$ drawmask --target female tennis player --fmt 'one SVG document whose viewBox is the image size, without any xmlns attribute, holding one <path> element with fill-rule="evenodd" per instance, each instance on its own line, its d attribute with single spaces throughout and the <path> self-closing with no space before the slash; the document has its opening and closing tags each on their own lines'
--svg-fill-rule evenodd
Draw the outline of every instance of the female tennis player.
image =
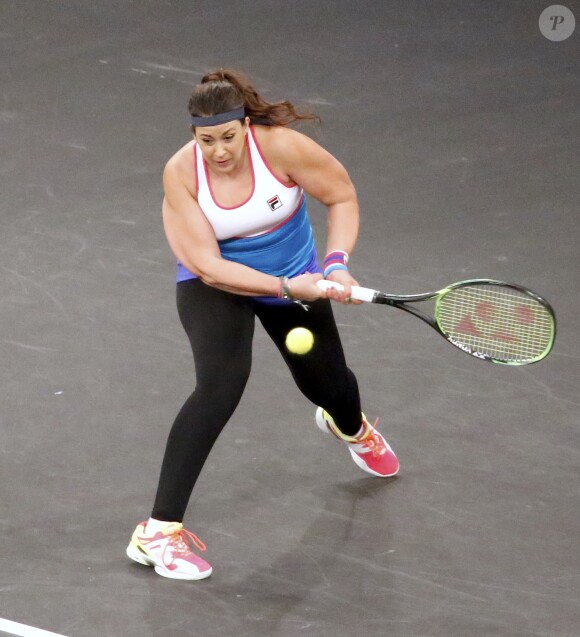
<svg viewBox="0 0 580 637">
<path fill-rule="evenodd" d="M 194 551 L 205 551 L 205 544 L 182 526 L 192 489 L 217 438 L 238 405 L 250 373 L 254 326 L 256 316 L 280 351 L 301 393 L 317 406 L 317 426 L 343 440 L 357 465 L 374 476 L 388 477 L 397 474 L 400 465 L 392 449 L 362 413 L 356 377 L 347 366 L 329 299 L 347 304 L 351 286 L 357 284 L 347 266 L 358 235 L 359 213 L 355 190 L 345 169 L 335 158 L 308 137 L 288 127 L 293 122 L 318 119 L 312 115 L 298 112 L 290 102 L 269 103 L 257 91 L 250 80 L 238 71 L 222 70 L 205 74 L 189 101 L 193 138 L 170 159 L 164 171 L 163 220 L 168 242 L 178 260 L 177 305 L 180 319 L 192 346 L 196 373 L 196 387 L 179 412 L 170 431 L 151 517 L 136 527 L 126 555 L 166 577 L 189 580 L 208 578 L 213 568 Z M 305 193 L 323 203 L 328 209 L 327 254 L 320 268 L 306 205 Z M 297 326 L 308 328 L 314 334 L 314 346 L 303 356 L 290 353 L 284 346 L 286 334 Z M 343 285 L 345 290 L 321 290 L 315 283 L 323 277 Z"/>
</svg>

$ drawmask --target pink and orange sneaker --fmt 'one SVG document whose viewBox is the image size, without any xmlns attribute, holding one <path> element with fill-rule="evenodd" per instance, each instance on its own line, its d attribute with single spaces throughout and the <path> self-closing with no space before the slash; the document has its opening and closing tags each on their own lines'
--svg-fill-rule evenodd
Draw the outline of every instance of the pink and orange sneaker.
<svg viewBox="0 0 580 637">
<path fill-rule="evenodd" d="M 154 567 L 155 572 L 164 577 L 185 580 L 199 580 L 210 576 L 212 572 L 212 566 L 192 551 L 192 546 L 203 552 L 206 548 L 205 544 L 195 535 L 184 529 L 182 523 L 169 523 L 159 532 L 152 534 L 147 533 L 146 522 L 142 522 L 136 528 L 126 551 L 127 556 L 138 563 Z"/>
<path fill-rule="evenodd" d="M 316 425 L 324 432 L 333 434 L 348 445 L 348 449 L 355 463 L 362 469 L 372 475 L 380 477 L 391 477 L 399 473 L 399 462 L 394 452 L 383 436 L 375 429 L 378 419 L 373 427 L 362 413 L 362 431 L 355 436 L 346 436 L 339 430 L 331 416 L 319 406 L 316 413 Z"/>
</svg>

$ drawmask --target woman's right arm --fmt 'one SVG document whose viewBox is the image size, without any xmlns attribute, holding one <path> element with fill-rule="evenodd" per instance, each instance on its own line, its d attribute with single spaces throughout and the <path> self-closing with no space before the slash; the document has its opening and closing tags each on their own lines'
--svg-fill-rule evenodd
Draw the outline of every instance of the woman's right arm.
<svg viewBox="0 0 580 637">
<path fill-rule="evenodd" d="M 165 195 L 162 208 L 164 228 L 168 242 L 174 254 L 187 270 L 198 276 L 206 284 L 228 292 L 249 296 L 277 296 L 279 289 L 279 279 L 244 265 L 223 259 L 213 230 L 194 197 L 186 185 L 180 173 L 180 167 L 176 156 L 168 162 L 163 175 L 163 180 Z M 316 281 L 321 275 L 304 275 L 291 280 L 291 289 L 294 297 L 306 300 L 314 300 L 327 295 L 316 286 Z"/>
</svg>

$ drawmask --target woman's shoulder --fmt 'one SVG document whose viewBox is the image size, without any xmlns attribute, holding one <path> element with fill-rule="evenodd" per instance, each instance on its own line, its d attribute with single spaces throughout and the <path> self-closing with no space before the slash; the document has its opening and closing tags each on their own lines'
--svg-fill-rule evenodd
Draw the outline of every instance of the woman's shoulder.
<svg viewBox="0 0 580 637">
<path fill-rule="evenodd" d="M 195 141 L 191 140 L 174 153 L 168 160 L 165 168 L 173 171 L 185 168 L 187 166 L 192 166 L 195 156 L 194 151 Z"/>
<path fill-rule="evenodd" d="M 255 139 L 261 151 L 265 158 L 272 161 L 294 159 L 299 159 L 303 154 L 308 152 L 312 145 L 318 146 L 310 137 L 296 130 L 283 126 L 275 126 L 253 125 L 252 129 Z"/>
<path fill-rule="evenodd" d="M 273 125 L 272 126 L 256 124 L 251 126 L 254 135 L 261 144 L 274 147 L 286 144 L 295 144 L 301 138 L 307 138 L 307 136 L 289 127 Z"/>
<path fill-rule="evenodd" d="M 164 182 L 168 185 L 180 183 L 186 186 L 190 192 L 196 192 L 197 187 L 196 176 L 195 155 L 194 150 L 195 142 L 192 140 L 182 147 L 170 157 L 165 166 L 164 171 Z"/>
</svg>

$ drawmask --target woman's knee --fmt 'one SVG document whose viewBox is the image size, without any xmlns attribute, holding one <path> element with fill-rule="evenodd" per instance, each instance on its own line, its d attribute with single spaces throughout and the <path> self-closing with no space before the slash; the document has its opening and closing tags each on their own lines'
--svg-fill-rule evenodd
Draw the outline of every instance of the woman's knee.
<svg viewBox="0 0 580 637">
<path fill-rule="evenodd" d="M 196 394 L 203 396 L 217 406 L 227 410 L 234 410 L 241 399 L 249 378 L 251 366 L 249 362 L 245 364 L 238 363 L 225 369 L 223 367 L 218 373 L 209 375 L 207 374 L 199 375 L 196 387 Z"/>
</svg>

